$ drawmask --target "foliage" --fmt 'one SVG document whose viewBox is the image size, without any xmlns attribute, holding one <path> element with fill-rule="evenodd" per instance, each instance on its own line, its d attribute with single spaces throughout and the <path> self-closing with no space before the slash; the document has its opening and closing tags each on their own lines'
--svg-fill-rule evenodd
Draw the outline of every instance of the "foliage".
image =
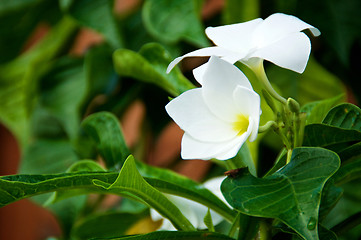
<svg viewBox="0 0 361 240">
<path fill-rule="evenodd" d="M 119 11 L 115 0 L 59 0 L 57 4 L 44 0 L 4 1 L 0 4 L 0 121 L 16 138 L 21 152 L 19 174 L 0 177 L 0 207 L 28 198 L 52 211 L 61 224 L 62 234 L 57 239 L 298 239 L 360 239 L 361 199 L 360 191 L 361 161 L 361 110 L 355 105 L 343 101 L 361 98 L 356 89 L 359 70 L 357 63 L 361 43 L 359 11 L 361 7 L 358 0 L 342 1 L 270 1 L 226 0 L 223 7 L 212 5 L 212 1 L 190 0 L 169 1 L 163 0 L 145 0 Z M 235 157 L 226 161 L 213 160 L 211 171 L 204 176 L 204 180 L 226 172 L 227 177 L 220 186 L 225 200 L 207 186 L 174 172 L 181 159 L 177 157 L 168 169 L 148 165 L 156 139 L 163 136 L 165 127 L 171 120 L 166 114 L 164 106 L 172 99 L 199 85 L 190 72 L 203 61 L 188 61 L 166 73 L 169 63 L 175 58 L 198 48 L 212 46 L 204 31 L 205 27 L 236 23 L 270 15 L 275 12 L 282 12 L 294 15 L 318 28 L 322 34 L 320 38 L 311 38 L 313 51 L 303 75 L 264 62 L 272 87 L 288 99 L 279 102 L 260 82 L 257 72 L 245 65 L 237 64 L 251 82 L 253 89 L 261 96 L 261 130 L 265 129 L 254 142 L 244 144 Z M 122 121 L 134 102 L 142 102 L 146 109 L 145 115 L 137 129 L 139 135 L 135 143 L 128 140 Z M 208 213 L 199 217 L 206 227 L 197 230 L 193 225 L 194 216 L 182 211 L 170 194 L 206 207 Z M 165 221 L 152 218 L 149 208 L 155 209 L 179 231 L 157 231 L 164 226 Z M 84 32 L 96 35 L 96 40 L 80 52 L 76 50 Z M 110 194 L 120 196 L 122 200 L 104 207 Z M 45 36 L 33 41 L 39 31 L 46 31 Z"/>
</svg>

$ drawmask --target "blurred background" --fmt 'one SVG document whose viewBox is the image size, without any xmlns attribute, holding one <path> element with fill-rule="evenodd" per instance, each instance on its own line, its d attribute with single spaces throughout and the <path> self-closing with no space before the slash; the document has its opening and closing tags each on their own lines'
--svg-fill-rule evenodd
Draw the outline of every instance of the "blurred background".
<svg viewBox="0 0 361 240">
<path fill-rule="evenodd" d="M 319 29 L 323 35 L 312 39 L 312 53 L 306 72 L 301 75 L 266 63 L 269 79 L 285 97 L 292 96 L 302 104 L 329 98 L 337 98 L 335 102 L 343 100 L 357 104 L 361 97 L 361 92 L 358 87 L 361 80 L 361 19 L 359 14 L 361 10 L 361 1 L 357 0 L 301 0 L 179 0 L 175 1 L 159 0 L 60 0 L 56 1 L 36 0 L 0 0 L 0 175 L 23 173 L 36 174 L 64 172 L 75 161 L 92 157 L 94 153 L 86 146 L 80 127 L 80 121 L 93 112 L 110 111 L 119 117 L 127 143 L 136 157 L 152 165 L 170 168 L 195 180 L 202 181 L 205 177 L 219 172 L 209 161 L 180 161 L 180 141 L 183 133 L 169 118 L 164 109 L 169 96 L 174 97 L 174 93 L 164 88 L 152 78 L 137 71 L 137 66 L 153 61 L 145 44 L 156 42 L 162 46 L 161 52 L 170 60 L 189 51 L 212 45 L 203 32 L 206 27 L 242 22 L 259 17 L 265 18 L 273 13 L 280 12 L 294 15 Z M 23 200 L 0 209 L 0 239 L 27 239 L 31 240 L 46 239 L 52 236 L 61 236 L 66 222 L 77 214 L 77 207 L 66 213 L 61 208 L 48 210 L 29 200 Z M 260 164 L 271 165 L 267 159 L 274 158 L 281 147 L 271 136 L 265 136 L 260 144 Z M 360 197 L 358 193 L 351 196 L 352 200 L 341 205 L 345 207 L 334 214 L 341 218 L 350 215 L 360 207 L 357 203 Z M 195 83 L 192 77 L 191 70 L 206 60 L 201 58 L 184 59 L 180 66 L 184 75 Z M 112 53 L 117 49 L 128 49 L 121 59 L 113 59 Z M 109 199 L 110 205 L 119 199 Z M 44 200 L 35 199 L 39 204 Z M 155 65 L 152 71 L 157 71 Z"/>
</svg>

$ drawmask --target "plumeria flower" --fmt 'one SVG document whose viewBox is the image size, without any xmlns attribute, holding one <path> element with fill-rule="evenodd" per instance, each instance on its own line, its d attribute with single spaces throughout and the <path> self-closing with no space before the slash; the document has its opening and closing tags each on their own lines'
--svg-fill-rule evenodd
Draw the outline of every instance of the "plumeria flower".
<svg viewBox="0 0 361 240">
<path fill-rule="evenodd" d="M 217 46 L 200 49 L 189 53 L 175 59 L 168 67 L 168 72 L 179 62 L 185 57 L 204 56 L 218 56 L 232 64 L 239 61 L 252 68 L 258 67 L 265 60 L 269 61 L 281 67 L 300 73 L 304 72 L 311 50 L 311 46 L 309 38 L 301 31 L 309 29 L 314 36 L 319 36 L 320 32 L 318 29 L 293 16 L 280 13 L 276 13 L 265 19 L 258 18 L 247 22 L 216 27 L 207 27 L 206 34 L 213 42 Z M 205 69 L 201 67 L 195 70 L 195 75 L 202 75 Z"/>
<path fill-rule="evenodd" d="M 208 211 L 207 207 L 191 200 L 173 195 L 167 194 L 163 194 L 166 195 L 171 202 L 176 205 L 183 214 L 192 224 L 192 225 L 198 229 L 205 229 L 208 227 L 204 223 L 204 218 Z M 206 181 L 203 185 L 215 195 L 219 198 L 229 206 L 229 205 L 224 198 L 221 192 L 220 186 L 225 177 L 221 176 L 222 177 L 216 177 Z M 153 221 L 163 220 L 159 230 L 176 230 L 172 224 L 169 220 L 163 217 L 155 210 L 151 209 L 150 213 Z M 216 225 L 222 221 L 223 217 L 211 210 L 210 211 L 211 215 L 213 224 Z"/>
<path fill-rule="evenodd" d="M 181 155 L 183 159 L 199 159 L 208 160 L 214 158 L 221 160 L 226 160 L 235 156 L 245 141 L 249 138 L 250 141 L 254 141 L 257 137 L 260 117 L 260 98 L 258 94 L 254 92 L 250 83 L 244 74 L 235 66 L 217 57 L 211 57 L 202 78 L 195 75 L 196 80 L 202 84 L 202 87 L 190 90 L 183 93 L 166 105 L 166 110 L 171 117 L 185 132 L 182 139 Z"/>
</svg>

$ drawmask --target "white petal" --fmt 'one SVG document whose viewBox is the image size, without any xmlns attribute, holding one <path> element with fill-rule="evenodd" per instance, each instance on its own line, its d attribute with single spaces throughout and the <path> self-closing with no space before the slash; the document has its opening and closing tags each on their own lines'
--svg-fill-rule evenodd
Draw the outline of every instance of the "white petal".
<svg viewBox="0 0 361 240">
<path fill-rule="evenodd" d="M 241 23 L 222 26 L 216 27 L 208 27 L 206 30 L 206 35 L 217 45 L 221 47 L 229 49 L 233 51 L 236 51 L 244 55 L 248 53 L 249 49 L 252 48 L 251 37 L 252 33 L 257 26 L 264 21 L 260 18 L 245 22 Z"/>
<path fill-rule="evenodd" d="M 263 47 L 274 42 L 279 40 L 285 37 L 290 34 L 302 31 L 306 29 L 310 29 L 313 35 L 316 36 L 320 35 L 320 31 L 318 29 L 294 16 L 284 14 L 280 13 L 275 14 L 271 15 L 262 22 L 254 31 L 253 40 L 257 42 L 258 47 Z"/>
<path fill-rule="evenodd" d="M 272 44 L 259 49 L 253 53 L 250 57 L 256 57 L 264 59 L 269 61 L 281 67 L 295 71 L 299 73 L 303 72 L 307 64 L 311 49 L 311 44 L 309 38 L 303 33 L 293 33 L 282 39 Z"/>
<path fill-rule="evenodd" d="M 216 57 L 211 57 L 207 65 L 208 67 L 204 74 L 202 87 L 203 91 L 204 100 L 206 104 L 213 113 L 218 117 L 224 120 L 233 122 L 237 118 L 237 113 L 234 101 L 232 96 L 234 89 L 238 86 L 242 86 L 252 90 L 252 86 L 244 74 L 235 66 L 227 62 Z"/>
<path fill-rule="evenodd" d="M 214 55 L 215 56 L 221 56 L 234 55 L 235 53 L 231 51 L 224 48 L 218 47 L 219 46 L 215 46 L 213 47 L 209 47 L 196 50 L 192 52 L 186 54 L 175 59 L 168 65 L 167 69 L 167 73 L 168 73 L 173 69 L 175 65 L 179 63 L 183 58 L 188 57 L 205 57 Z"/>
<path fill-rule="evenodd" d="M 202 86 L 203 84 L 203 79 L 205 71 L 207 70 L 208 62 L 205 63 L 194 69 L 193 70 L 193 74 L 198 83 L 200 83 Z M 230 63 L 233 64 L 239 60 L 240 60 L 240 56 L 238 55 L 226 55 L 228 56 L 220 57 L 221 59 Z"/>
<path fill-rule="evenodd" d="M 193 68 L 193 73 L 194 77 L 197 81 L 199 84 L 203 85 L 203 79 L 205 71 L 206 71 L 208 62 L 206 63 L 205 63 L 194 69 Z"/>
<path fill-rule="evenodd" d="M 237 103 L 237 107 L 240 113 L 244 114 L 249 116 L 249 126 L 247 132 L 250 131 L 251 136 L 250 137 L 249 141 L 254 141 L 256 138 L 258 134 L 259 123 L 260 119 L 260 96 L 255 92 L 251 90 L 247 89 L 243 87 L 237 87 L 233 93 L 233 97 L 236 103 Z"/>
<path fill-rule="evenodd" d="M 243 136 L 237 137 L 229 141 L 214 143 L 198 141 L 186 133 L 183 135 L 182 142 L 181 155 L 183 159 L 199 159 L 208 160 L 214 158 L 221 160 L 226 160 L 235 156 L 247 137 Z"/>
<path fill-rule="evenodd" d="M 180 127 L 194 138 L 200 141 L 216 142 L 229 140 L 235 137 L 237 133 L 229 122 L 226 122 L 218 118 L 209 110 L 202 97 L 202 88 L 188 90 L 174 99 L 166 105 L 166 111 Z"/>
</svg>

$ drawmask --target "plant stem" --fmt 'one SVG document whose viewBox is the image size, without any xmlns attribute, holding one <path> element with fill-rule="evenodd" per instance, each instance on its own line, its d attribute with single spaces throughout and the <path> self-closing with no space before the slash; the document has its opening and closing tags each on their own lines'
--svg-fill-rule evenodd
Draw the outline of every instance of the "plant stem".
<svg viewBox="0 0 361 240">
<path fill-rule="evenodd" d="M 259 127 L 258 132 L 259 133 L 265 132 L 267 131 L 272 127 L 277 127 L 277 123 L 276 122 L 271 120 L 272 121 L 269 121 L 265 124 L 264 125 Z"/>
<path fill-rule="evenodd" d="M 258 65 L 254 66 L 252 66 L 252 68 L 258 78 L 264 86 L 265 90 L 273 97 L 280 102 L 285 105 L 287 104 L 287 100 L 278 94 L 274 89 L 270 83 L 265 72 L 263 64 L 263 61 L 260 61 Z"/>
</svg>

